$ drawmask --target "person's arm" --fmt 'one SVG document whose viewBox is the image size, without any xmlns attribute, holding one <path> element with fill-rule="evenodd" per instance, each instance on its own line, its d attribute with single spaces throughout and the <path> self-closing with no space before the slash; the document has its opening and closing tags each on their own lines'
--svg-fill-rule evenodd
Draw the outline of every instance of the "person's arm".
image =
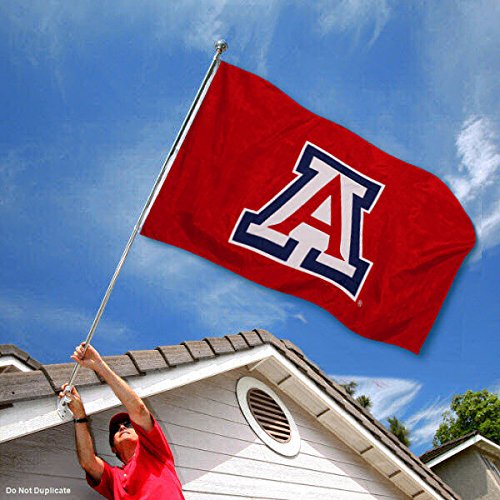
<svg viewBox="0 0 500 500">
<path fill-rule="evenodd" d="M 104 465 L 103 460 L 96 456 L 89 428 L 87 423 L 74 423 L 75 431 L 76 450 L 79 462 L 82 468 L 99 484 L 104 471 Z M 60 399 L 65 394 L 72 400 L 68 405 L 75 419 L 86 418 L 86 413 L 82 402 L 77 390 L 73 387 L 71 392 L 64 393 L 64 389 L 68 384 L 64 384 L 61 388 L 62 392 L 59 395 Z"/>
<path fill-rule="evenodd" d="M 151 430 L 154 424 L 149 411 L 142 400 L 128 384 L 113 371 L 101 357 L 99 353 L 91 346 L 88 347 L 84 357 L 83 350 L 84 343 L 81 343 L 76 349 L 71 358 L 82 366 L 91 369 L 103 379 L 111 388 L 118 398 L 126 408 L 132 421 L 133 421 L 147 432 Z"/>
</svg>

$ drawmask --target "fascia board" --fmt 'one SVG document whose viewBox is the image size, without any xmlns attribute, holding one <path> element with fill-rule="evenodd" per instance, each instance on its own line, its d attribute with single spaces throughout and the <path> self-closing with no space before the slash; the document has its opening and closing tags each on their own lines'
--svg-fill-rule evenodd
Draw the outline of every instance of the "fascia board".
<svg viewBox="0 0 500 500">
<path fill-rule="evenodd" d="M 320 399 L 340 417 L 348 423 L 368 441 L 372 446 L 380 451 L 402 471 L 412 478 L 421 488 L 433 498 L 437 499 L 444 500 L 444 497 L 438 493 L 426 482 L 413 471 L 400 459 L 347 412 L 342 408 L 326 393 L 320 389 L 305 375 L 301 372 L 287 359 L 274 349 L 273 357 L 278 361 L 311 392 Z"/>
<path fill-rule="evenodd" d="M 146 398 L 162 392 L 186 385 L 250 364 L 256 363 L 271 356 L 275 350 L 267 344 L 247 350 L 197 361 L 168 370 L 131 378 L 127 381 L 141 398 Z M 68 411 L 68 418 L 61 420 L 57 413 L 57 400 L 55 396 L 35 400 L 31 400 L 14 403 L 12 407 L 1 409 L 0 414 L 0 443 L 4 442 L 71 421 L 72 417 Z M 88 416 L 117 406 L 121 404 L 107 384 L 95 386 L 82 387 L 79 391 Z"/>
<path fill-rule="evenodd" d="M 427 466 L 431 468 L 442 462 L 443 462 L 473 445 L 478 444 L 482 448 L 483 448 L 500 456 L 500 447 L 490 440 L 487 439 L 479 435 L 477 435 L 472 437 L 466 441 L 442 454 L 433 459 L 426 463 Z"/>
<path fill-rule="evenodd" d="M 479 436 L 481 437 L 477 444 L 479 448 L 497 457 L 498 458 L 500 458 L 500 446 L 488 439 L 483 436 Z"/>
<path fill-rule="evenodd" d="M 34 370 L 24 362 L 19 360 L 17 357 L 10 355 L 5 355 L 0 357 L 0 366 L 5 366 L 12 365 L 19 369 L 20 371 L 25 372 L 30 372 Z"/>
</svg>

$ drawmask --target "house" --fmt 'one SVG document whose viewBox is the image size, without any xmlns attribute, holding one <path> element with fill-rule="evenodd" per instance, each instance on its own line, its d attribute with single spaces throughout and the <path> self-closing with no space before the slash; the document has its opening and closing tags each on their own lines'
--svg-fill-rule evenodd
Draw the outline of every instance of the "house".
<svg viewBox="0 0 500 500">
<path fill-rule="evenodd" d="M 448 442 L 421 455 L 421 460 L 455 490 L 465 500 L 482 499 L 489 500 L 500 499 L 500 446 L 475 431 L 461 437 Z"/>
<path fill-rule="evenodd" d="M 288 340 L 280 340 L 262 329 L 212 338 L 104 357 L 108 364 L 133 387 L 144 400 L 162 427 L 173 451 L 179 476 L 187 499 L 257 498 L 262 499 L 417 499 L 456 499 L 460 497 L 382 425 Z M 98 496 L 86 484 L 76 458 L 72 422 L 61 420 L 56 411 L 56 394 L 60 386 L 69 379 L 73 363 L 42 365 L 14 346 L 0 346 L 0 364 L 6 367 L 0 377 L 0 491 L 24 488 L 47 488 L 46 493 L 65 498 L 62 488 L 70 489 L 73 498 L 93 498 Z M 111 463 L 116 463 L 107 443 L 107 424 L 111 415 L 119 409 L 119 402 L 108 387 L 90 370 L 80 370 L 77 385 L 91 420 L 97 453 Z"/>
</svg>

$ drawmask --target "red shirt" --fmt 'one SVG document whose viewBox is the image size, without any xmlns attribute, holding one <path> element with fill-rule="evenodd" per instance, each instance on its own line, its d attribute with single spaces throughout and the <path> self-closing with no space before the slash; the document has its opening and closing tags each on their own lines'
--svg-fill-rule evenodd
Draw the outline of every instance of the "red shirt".
<svg viewBox="0 0 500 500">
<path fill-rule="evenodd" d="M 109 499 L 174 500 L 184 500 L 181 484 L 176 474 L 173 456 L 166 439 L 158 423 L 153 418 L 154 426 L 148 433 L 134 422 L 131 422 L 139 438 L 137 446 L 133 456 L 127 464 L 119 467 L 111 466 L 104 460 L 104 473 L 98 484 L 87 474 L 87 480 L 90 486 L 102 495 Z"/>
</svg>

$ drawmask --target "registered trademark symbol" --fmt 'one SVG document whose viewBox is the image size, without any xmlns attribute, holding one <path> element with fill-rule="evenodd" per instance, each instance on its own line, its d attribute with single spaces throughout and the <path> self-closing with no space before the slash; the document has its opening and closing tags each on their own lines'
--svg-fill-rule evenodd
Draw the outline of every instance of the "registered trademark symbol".
<svg viewBox="0 0 500 500">
<path fill-rule="evenodd" d="M 363 305 L 363 304 L 362 300 L 358 300 L 357 305 L 359 306 L 357 307 L 362 307 Z"/>
</svg>

